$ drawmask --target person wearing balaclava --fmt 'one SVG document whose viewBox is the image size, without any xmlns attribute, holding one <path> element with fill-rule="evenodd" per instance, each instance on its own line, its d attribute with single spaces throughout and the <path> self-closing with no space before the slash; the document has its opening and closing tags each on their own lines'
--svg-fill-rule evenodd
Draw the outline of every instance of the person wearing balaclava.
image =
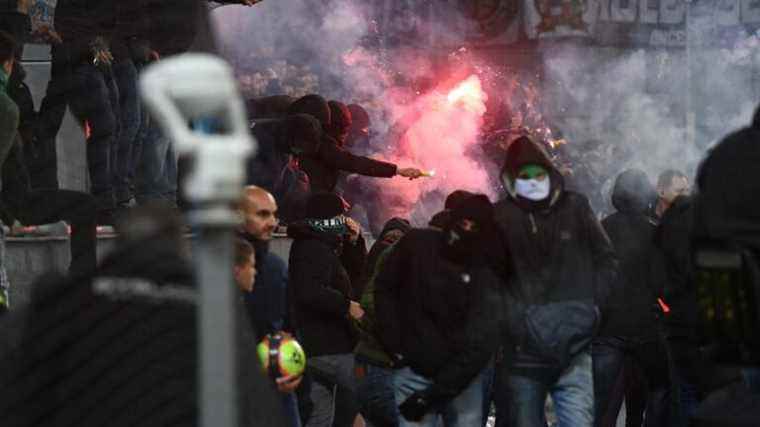
<svg viewBox="0 0 760 427">
<path fill-rule="evenodd" d="M 485 195 L 474 195 L 452 211 L 452 219 L 444 230 L 412 229 L 396 244 L 374 281 L 377 328 L 381 342 L 399 368 L 394 373 L 395 401 L 400 410 L 399 426 L 435 426 L 442 415 L 445 427 L 481 425 L 483 420 L 483 371 L 497 348 L 501 307 L 500 280 L 489 261 L 499 254 L 491 253 L 493 232 L 493 206 Z"/>
<path fill-rule="evenodd" d="M 499 235 L 510 252 L 514 270 L 506 300 L 510 316 L 504 343 L 505 361 L 499 368 L 495 397 L 499 424 L 519 427 L 543 425 L 543 408 L 548 393 L 552 394 L 560 426 L 591 427 L 594 420 L 594 395 L 590 344 L 594 337 L 611 288 L 617 275 L 617 261 L 611 242 L 596 218 L 585 196 L 564 189 L 563 178 L 542 147 L 525 135 L 512 142 L 508 148 L 501 176 L 507 196 L 495 205 L 495 218 Z"/>
<path fill-rule="evenodd" d="M 351 319 L 360 320 L 364 314 L 358 302 L 352 300 L 352 286 L 349 274 L 340 259 L 345 246 L 359 239 L 359 232 L 345 216 L 347 207 L 343 199 L 333 193 L 317 192 L 309 197 L 305 210 L 306 219 L 289 225 L 287 234 L 293 239 L 289 259 L 289 279 L 288 290 L 294 323 L 307 357 L 308 372 L 314 379 L 310 395 L 314 407 L 306 426 L 343 427 L 351 426 L 358 412 L 358 405 L 355 398 L 354 363 L 353 349 L 357 341 L 351 323 Z"/>
<path fill-rule="evenodd" d="M 435 214 L 429 221 L 429 226 L 438 229 L 444 229 L 450 218 L 452 209 L 456 207 L 463 201 L 473 195 L 473 193 L 463 190 L 455 190 L 446 197 L 443 210 Z"/>
<path fill-rule="evenodd" d="M 312 156 L 303 156 L 301 166 L 309 178 L 312 191 L 334 191 L 337 184 L 340 172 L 354 173 L 366 176 L 391 178 L 397 175 L 412 179 L 422 177 L 422 171 L 416 168 L 400 168 L 394 164 L 377 160 L 367 157 L 354 155 L 342 148 L 340 143 L 330 136 L 332 125 L 332 118 L 330 106 L 321 96 L 312 94 L 305 96 L 292 103 L 287 111 L 291 114 L 308 114 L 316 118 L 320 123 L 324 134 L 318 152 Z"/>
<path fill-rule="evenodd" d="M 603 220 L 602 225 L 609 236 L 620 260 L 620 274 L 611 294 L 607 317 L 592 347 L 593 359 L 596 425 L 601 427 L 614 426 L 624 398 L 626 403 L 626 419 L 636 425 L 642 425 L 645 409 L 647 425 L 660 426 L 667 425 L 668 402 L 665 398 L 668 384 L 668 371 L 665 350 L 659 338 L 662 327 L 657 311 L 657 298 L 662 297 L 661 281 L 657 275 L 654 241 L 654 236 L 658 222 L 653 216 L 657 193 L 646 174 L 642 170 L 632 169 L 623 172 L 617 177 L 612 194 L 612 204 L 617 211 Z M 634 394 L 628 390 L 642 390 Z"/>
</svg>

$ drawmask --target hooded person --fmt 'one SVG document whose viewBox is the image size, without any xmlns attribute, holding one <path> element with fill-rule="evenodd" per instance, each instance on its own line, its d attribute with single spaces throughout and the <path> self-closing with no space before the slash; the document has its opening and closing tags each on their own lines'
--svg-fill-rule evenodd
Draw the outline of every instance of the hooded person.
<svg viewBox="0 0 760 427">
<path fill-rule="evenodd" d="M 314 118 L 306 114 L 297 114 L 281 119 L 267 119 L 256 121 L 251 129 L 258 143 L 258 149 L 256 155 L 248 160 L 248 172 L 247 183 L 258 186 L 272 192 L 280 206 L 281 219 L 288 222 L 301 217 L 306 199 L 311 191 L 310 182 L 300 163 L 302 156 L 312 155 L 318 151 L 322 141 L 322 132 L 319 122 Z"/>
<path fill-rule="evenodd" d="M 341 144 L 330 135 L 331 128 L 331 110 L 329 104 L 321 96 L 312 94 L 303 97 L 291 104 L 288 110 L 290 114 L 308 114 L 314 117 L 319 121 L 324 132 L 318 152 L 312 155 L 304 155 L 301 161 L 301 168 L 308 175 L 312 191 L 321 191 L 330 192 L 335 190 L 341 172 L 358 174 L 366 176 L 390 178 L 399 175 L 412 179 L 418 178 L 422 175 L 420 170 L 413 168 L 400 168 L 394 164 L 373 159 L 367 157 L 354 155 L 342 148 Z"/>
<path fill-rule="evenodd" d="M 442 229 L 446 226 L 450 219 L 452 209 L 459 205 L 461 202 L 475 194 L 464 190 L 455 190 L 446 197 L 444 204 L 444 210 L 435 214 L 431 219 L 428 226 L 439 229 Z"/>
<path fill-rule="evenodd" d="M 330 109 L 331 119 L 329 128 L 327 133 L 334 139 L 337 141 L 340 147 L 347 147 L 347 141 L 352 124 L 352 116 L 350 111 L 345 104 L 334 100 L 327 102 Z"/>
<path fill-rule="evenodd" d="M 331 110 L 327 101 L 319 95 L 315 94 L 308 94 L 296 100 L 289 105 L 286 112 L 290 115 L 299 114 L 306 114 L 310 115 L 319 121 L 323 131 L 329 131 L 331 124 Z"/>
<path fill-rule="evenodd" d="M 501 310 L 500 279 L 485 260 L 489 257 L 487 240 L 493 236 L 493 206 L 485 195 L 474 195 L 452 211 L 452 220 L 445 230 L 415 229 L 408 232 L 391 251 L 374 281 L 377 328 L 383 347 L 397 365 L 404 367 L 394 372 L 395 400 L 402 415 L 398 425 L 434 425 L 442 414 L 445 426 L 466 426 L 481 425 L 483 418 L 483 371 L 496 349 Z"/>
<path fill-rule="evenodd" d="M 612 194 L 612 204 L 617 211 L 602 221 L 602 225 L 609 236 L 620 260 L 620 273 L 611 294 L 607 316 L 593 345 L 593 361 L 596 422 L 598 426 L 614 426 L 624 398 L 626 402 L 627 419 L 642 422 L 645 408 L 647 421 L 659 425 L 667 425 L 667 400 L 663 399 L 668 383 L 667 357 L 659 339 L 662 328 L 656 311 L 657 299 L 662 296 L 661 281 L 657 278 L 658 270 L 655 257 L 654 237 L 658 221 L 652 217 L 657 196 L 656 190 L 642 170 L 632 169 L 623 172 L 617 177 Z M 641 395 L 634 396 L 625 391 L 632 389 L 643 389 Z"/>
<path fill-rule="evenodd" d="M 507 355 L 498 375 L 496 396 L 497 412 L 509 414 L 507 424 L 515 426 L 532 426 L 541 424 L 544 402 L 548 393 L 552 394 L 558 416 L 563 425 L 593 426 L 594 412 L 593 380 L 590 346 L 598 328 L 600 307 L 602 311 L 617 274 L 617 259 L 608 237 L 595 217 L 587 199 L 583 195 L 565 190 L 563 178 L 542 147 L 525 135 L 512 142 L 508 148 L 501 176 L 507 195 L 495 205 L 495 219 L 499 235 L 511 254 L 514 273 L 510 278 L 507 309 L 510 313 L 504 347 Z"/>
<path fill-rule="evenodd" d="M 290 107 L 297 99 L 287 95 L 274 95 L 264 97 L 247 99 L 246 104 L 249 119 L 252 120 L 264 118 L 282 118 L 288 115 L 288 111 Z"/>
<path fill-rule="evenodd" d="M 349 274 L 341 259 L 345 237 L 352 232 L 345 217 L 347 206 L 343 199 L 333 193 L 315 192 L 308 199 L 305 210 L 306 219 L 288 226 L 288 234 L 293 240 L 289 260 L 289 278 L 288 291 L 294 323 L 307 357 L 307 373 L 314 378 L 310 396 L 314 405 L 308 425 L 329 426 L 350 426 L 359 410 L 355 397 L 354 366 L 353 350 L 356 343 L 356 337 L 350 319 L 361 319 L 364 313 L 359 304 L 351 299 L 352 286 Z"/>
</svg>

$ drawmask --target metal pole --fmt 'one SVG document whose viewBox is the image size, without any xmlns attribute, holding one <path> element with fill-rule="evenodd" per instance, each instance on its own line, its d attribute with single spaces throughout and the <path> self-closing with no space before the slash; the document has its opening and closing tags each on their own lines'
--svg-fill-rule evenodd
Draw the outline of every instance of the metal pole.
<svg viewBox="0 0 760 427">
<path fill-rule="evenodd" d="M 238 425 L 238 389 L 237 385 L 238 373 L 236 346 L 237 319 L 234 301 L 235 296 L 232 277 L 233 237 L 234 217 L 230 211 L 220 207 L 215 210 L 206 210 L 195 213 L 194 222 L 200 226 L 200 234 L 194 256 L 199 284 L 200 302 L 198 307 L 199 321 L 198 333 L 200 354 L 200 397 L 201 427 L 232 427 Z"/>
</svg>

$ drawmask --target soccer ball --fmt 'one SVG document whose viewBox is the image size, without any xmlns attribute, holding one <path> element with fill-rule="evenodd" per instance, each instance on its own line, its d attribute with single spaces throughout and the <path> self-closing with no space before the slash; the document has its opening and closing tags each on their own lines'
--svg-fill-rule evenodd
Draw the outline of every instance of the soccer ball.
<svg viewBox="0 0 760 427">
<path fill-rule="evenodd" d="M 306 357 L 302 348 L 298 342 L 287 334 L 280 333 L 268 334 L 257 346 L 257 352 L 263 368 L 273 380 L 285 376 L 296 376 L 301 375 L 304 371 L 306 363 Z"/>
</svg>

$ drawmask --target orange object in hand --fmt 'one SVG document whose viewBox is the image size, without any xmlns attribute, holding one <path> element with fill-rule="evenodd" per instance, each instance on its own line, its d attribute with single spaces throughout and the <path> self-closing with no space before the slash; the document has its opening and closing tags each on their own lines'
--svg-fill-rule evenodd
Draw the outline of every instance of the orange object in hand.
<svg viewBox="0 0 760 427">
<path fill-rule="evenodd" d="M 671 310 L 669 306 L 668 306 L 662 298 L 657 298 L 657 301 L 664 314 L 669 314 Z"/>
</svg>

